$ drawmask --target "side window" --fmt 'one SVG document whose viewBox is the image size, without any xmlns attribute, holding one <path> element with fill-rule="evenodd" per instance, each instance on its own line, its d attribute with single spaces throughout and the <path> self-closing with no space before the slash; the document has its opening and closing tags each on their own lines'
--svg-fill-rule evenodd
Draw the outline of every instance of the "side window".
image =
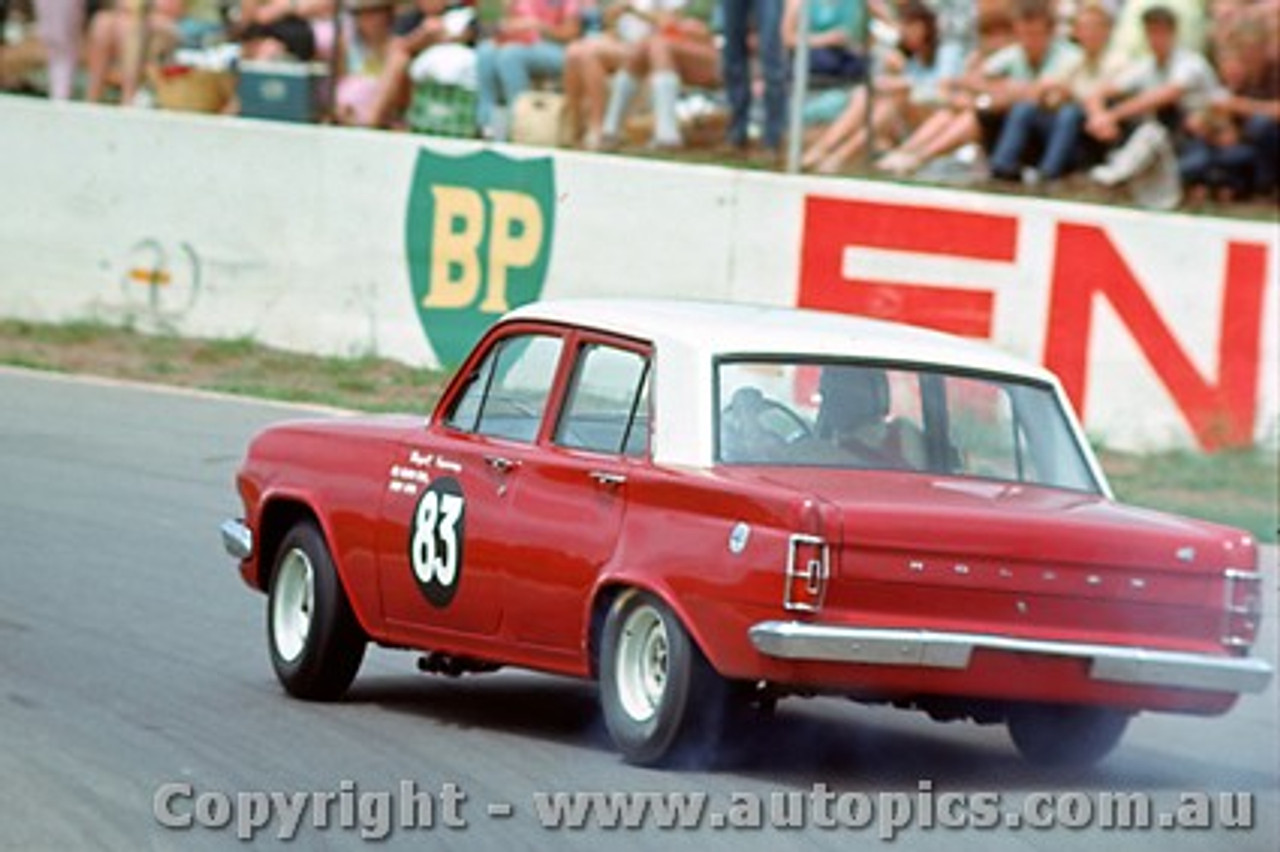
<svg viewBox="0 0 1280 852">
<path fill-rule="evenodd" d="M 554 379 L 562 347 L 561 338 L 542 335 L 522 335 L 503 340 L 487 356 L 446 418 L 446 423 L 455 428 L 488 436 L 531 442 L 536 438 Z"/>
<path fill-rule="evenodd" d="M 555 433 L 554 442 L 563 447 L 615 454 L 642 455 L 647 451 L 649 423 L 648 398 L 648 360 L 640 353 L 599 344 L 588 344 L 580 350 L 568 396 Z"/>
</svg>

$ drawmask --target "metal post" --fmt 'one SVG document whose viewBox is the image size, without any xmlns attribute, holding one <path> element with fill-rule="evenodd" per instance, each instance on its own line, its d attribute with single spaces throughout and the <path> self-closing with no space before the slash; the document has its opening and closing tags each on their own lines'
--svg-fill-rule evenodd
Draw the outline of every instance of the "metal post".
<svg viewBox="0 0 1280 852">
<path fill-rule="evenodd" d="M 342 14 L 344 7 L 344 0 L 334 0 L 332 21 L 333 33 L 333 41 L 329 63 L 329 77 L 326 95 L 327 103 L 325 114 L 325 121 L 335 125 L 338 121 L 336 110 L 336 97 L 342 62 L 342 55 L 345 48 L 345 41 L 342 29 Z"/>
<path fill-rule="evenodd" d="M 803 138 L 803 110 L 808 88 L 810 51 L 809 44 L 810 27 L 809 10 L 810 0 L 800 0 L 797 28 L 796 43 L 793 59 L 787 158 L 786 171 L 793 174 L 799 171 Z"/>
<path fill-rule="evenodd" d="M 872 20 L 870 4 L 868 2 L 866 12 L 866 18 L 862 36 L 862 50 L 866 65 L 864 84 L 866 90 L 864 124 L 866 131 L 866 143 L 864 147 L 864 157 L 866 169 L 870 171 L 874 162 L 876 151 L 876 140 L 875 129 L 873 125 L 875 93 L 873 72 L 873 59 Z"/>
</svg>

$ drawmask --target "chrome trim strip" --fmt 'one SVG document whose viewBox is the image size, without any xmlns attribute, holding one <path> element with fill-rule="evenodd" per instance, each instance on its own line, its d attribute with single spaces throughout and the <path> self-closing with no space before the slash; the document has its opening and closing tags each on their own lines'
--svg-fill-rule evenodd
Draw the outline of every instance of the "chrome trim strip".
<svg viewBox="0 0 1280 852">
<path fill-rule="evenodd" d="M 1272 667 L 1263 659 L 1243 657 L 1226 657 L 1125 646 L 1027 639 L 1001 635 L 902 629 L 844 627 L 786 621 L 765 621 L 749 628 L 750 641 L 760 653 L 783 659 L 838 662 L 854 664 L 891 665 L 957 670 L 968 668 L 975 649 L 1082 659 L 1089 661 L 1091 679 L 1116 683 L 1228 692 L 1262 692 L 1273 677 Z"/>
<path fill-rule="evenodd" d="M 231 519 L 223 522 L 220 528 L 222 541 L 224 548 L 229 555 L 242 561 L 250 558 L 253 554 L 253 533 L 241 520 Z"/>
</svg>

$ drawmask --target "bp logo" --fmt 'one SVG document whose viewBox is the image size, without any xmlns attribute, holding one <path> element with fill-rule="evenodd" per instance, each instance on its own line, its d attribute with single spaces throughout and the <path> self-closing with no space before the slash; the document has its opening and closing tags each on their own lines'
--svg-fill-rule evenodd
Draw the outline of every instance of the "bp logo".
<svg viewBox="0 0 1280 852">
<path fill-rule="evenodd" d="M 406 221 L 406 246 L 414 299 L 423 329 L 442 363 L 449 368 L 458 365 L 497 316 L 512 308 L 538 299 L 543 288 L 554 230 L 554 167 L 551 158 L 512 159 L 488 150 L 459 157 L 442 156 L 423 149 L 418 155 Z"/>
</svg>

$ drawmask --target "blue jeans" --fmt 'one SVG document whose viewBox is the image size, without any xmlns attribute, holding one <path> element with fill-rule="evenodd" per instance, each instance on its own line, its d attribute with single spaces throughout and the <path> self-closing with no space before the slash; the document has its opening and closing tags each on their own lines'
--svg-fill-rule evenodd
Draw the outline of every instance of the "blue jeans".
<svg viewBox="0 0 1280 852">
<path fill-rule="evenodd" d="M 1278 184 L 1278 172 L 1280 156 L 1280 121 L 1261 115 L 1249 117 L 1245 122 L 1243 132 L 1244 143 L 1255 151 L 1255 168 L 1254 185 L 1257 190 L 1264 194 L 1276 191 Z"/>
<path fill-rule="evenodd" d="M 1179 170 L 1183 183 L 1190 186 L 1198 185 L 1230 189 L 1236 198 L 1247 197 L 1253 188 L 1255 171 L 1259 163 L 1252 148 L 1245 145 L 1213 145 L 1200 138 L 1189 138 L 1179 147 Z"/>
<path fill-rule="evenodd" d="M 1047 180 L 1058 179 L 1068 172 L 1076 160 L 1081 129 L 1084 122 L 1084 112 L 1077 104 L 1067 103 L 1055 110 L 1044 109 L 1031 102 L 1020 102 L 1013 105 L 1008 113 L 990 162 L 993 175 L 1008 179 L 1018 178 L 1033 142 L 1042 147 L 1043 152 L 1037 167 L 1042 177 Z"/>
<path fill-rule="evenodd" d="M 477 96 L 477 123 L 483 129 L 492 130 L 493 111 L 498 104 L 513 105 L 518 96 L 529 89 L 531 75 L 559 77 L 563 71 L 566 51 L 562 44 L 546 41 L 529 44 L 498 44 L 490 39 L 479 44 L 476 52 Z"/>
<path fill-rule="evenodd" d="M 766 147 L 775 148 L 781 146 L 786 120 L 787 96 L 787 69 L 781 34 L 783 0 L 720 0 L 723 17 L 723 31 L 724 39 L 722 55 L 723 73 L 731 114 L 728 136 L 731 144 L 740 145 L 746 144 L 752 100 L 750 55 L 748 44 L 750 24 L 754 21 L 765 86 L 765 124 L 762 141 Z"/>
</svg>

